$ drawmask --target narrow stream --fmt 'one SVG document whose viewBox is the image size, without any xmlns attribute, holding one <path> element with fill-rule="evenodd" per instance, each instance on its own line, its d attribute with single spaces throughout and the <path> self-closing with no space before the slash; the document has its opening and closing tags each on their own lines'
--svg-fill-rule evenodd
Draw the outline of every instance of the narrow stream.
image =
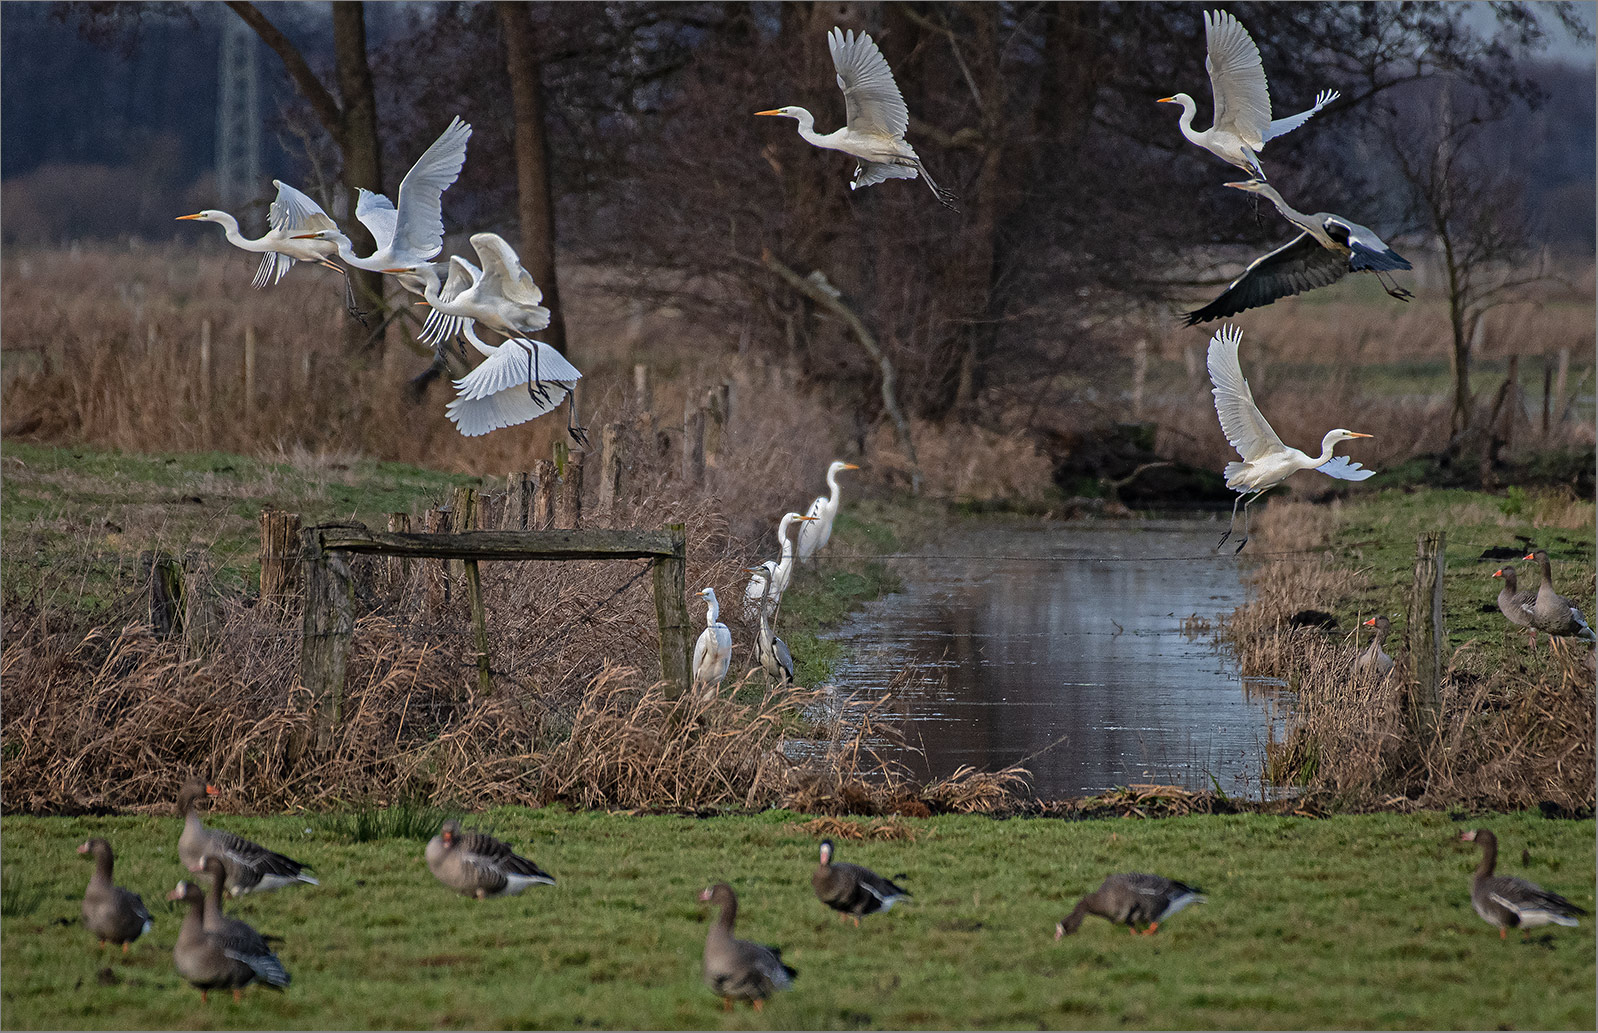
<svg viewBox="0 0 1598 1033">
<path fill-rule="evenodd" d="M 895 691 L 889 708 L 912 751 L 877 745 L 922 777 L 948 775 L 965 763 L 987 770 L 1022 762 L 1033 774 L 1032 792 L 1047 800 L 1143 781 L 1211 789 L 1213 779 L 1228 793 L 1258 792 L 1263 745 L 1268 735 L 1265 705 L 1246 694 L 1234 660 L 1215 649 L 1206 636 L 1185 636 L 1181 623 L 1192 614 L 1211 619 L 1229 612 L 1245 599 L 1233 554 L 1213 552 L 1218 524 L 1175 520 L 1105 525 L 989 525 L 950 534 L 927 550 L 929 557 L 895 561 L 905 590 L 868 605 L 833 636 L 849 649 L 833 678 L 841 694 L 880 695 L 910 667 L 910 680 Z"/>
</svg>

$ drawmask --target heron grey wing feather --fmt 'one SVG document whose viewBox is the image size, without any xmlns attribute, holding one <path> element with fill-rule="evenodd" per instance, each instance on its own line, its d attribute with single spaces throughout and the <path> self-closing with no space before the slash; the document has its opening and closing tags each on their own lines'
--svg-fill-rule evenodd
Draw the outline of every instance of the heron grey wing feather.
<svg viewBox="0 0 1598 1033">
<path fill-rule="evenodd" d="M 1241 373 L 1238 357 L 1241 332 L 1236 326 L 1226 326 L 1215 334 L 1208 349 L 1207 366 L 1212 382 L 1216 408 L 1224 434 L 1245 461 L 1252 461 L 1268 453 L 1285 449 L 1283 443 L 1260 412 L 1252 397 L 1248 383 Z"/>
<path fill-rule="evenodd" d="M 393 203 L 384 195 L 360 187 L 355 216 L 371 233 L 378 251 L 382 251 L 391 247 L 395 239 L 398 215 Z"/>
<path fill-rule="evenodd" d="M 1327 249 L 1306 232 L 1279 248 L 1255 260 L 1211 303 L 1187 315 L 1186 322 L 1188 326 L 1270 304 L 1279 299 L 1333 283 L 1349 273 L 1348 263 L 1342 255 Z"/>
<path fill-rule="evenodd" d="M 290 185 L 278 180 L 273 180 L 278 192 L 269 209 L 268 220 L 270 228 L 278 232 L 302 234 L 338 228 L 333 221 L 316 202 L 307 195 Z"/>
<path fill-rule="evenodd" d="M 1331 460 L 1316 468 L 1319 472 L 1338 479 L 1352 481 L 1362 481 L 1374 475 L 1376 471 L 1364 468 L 1358 463 L 1353 461 L 1346 456 L 1336 456 Z"/>
<path fill-rule="evenodd" d="M 395 244 L 399 250 L 430 259 L 442 250 L 444 234 L 441 201 L 442 194 L 458 177 L 463 165 L 472 128 L 457 116 L 408 171 L 398 190 L 398 220 L 395 231 Z"/>
<path fill-rule="evenodd" d="M 902 138 L 908 128 L 908 109 L 894 80 L 890 67 L 869 34 L 834 29 L 828 35 L 828 44 L 835 66 L 838 84 L 846 98 L 846 125 L 851 130 Z"/>
<path fill-rule="evenodd" d="M 1245 28 L 1230 14 L 1224 11 L 1205 15 L 1207 49 L 1206 68 L 1210 76 L 1215 105 L 1214 126 L 1233 132 L 1253 149 L 1263 146 L 1270 123 L 1270 104 L 1267 82 L 1258 48 Z"/>
</svg>

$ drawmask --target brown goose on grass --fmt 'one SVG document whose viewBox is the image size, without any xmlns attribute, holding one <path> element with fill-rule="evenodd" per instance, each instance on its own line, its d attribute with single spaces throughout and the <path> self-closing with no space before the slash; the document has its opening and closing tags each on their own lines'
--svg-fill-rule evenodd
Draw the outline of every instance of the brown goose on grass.
<svg viewBox="0 0 1598 1033">
<path fill-rule="evenodd" d="M 780 948 L 734 939 L 733 932 L 738 906 L 737 896 L 727 883 L 718 883 L 702 891 L 699 899 L 720 908 L 720 913 L 712 923 L 707 935 L 703 958 L 703 976 L 706 983 L 723 1000 L 724 1010 L 732 1010 L 734 999 L 749 1000 L 756 1011 L 763 1010 L 763 1001 L 775 992 L 788 989 L 799 972 L 782 962 Z"/>
<path fill-rule="evenodd" d="M 1503 583 L 1496 600 L 1500 611 L 1513 625 L 1528 628 L 1530 632 L 1529 646 L 1535 648 L 1537 629 L 1532 622 L 1533 610 L 1537 593 L 1532 590 L 1517 590 L 1517 574 L 1514 566 L 1506 566 L 1493 573 L 1492 577 L 1502 579 Z"/>
<path fill-rule="evenodd" d="M 1541 565 L 1542 581 L 1538 588 L 1532 610 L 1531 625 L 1554 638 L 1575 637 L 1590 641 L 1598 640 L 1579 609 L 1568 599 L 1557 594 L 1552 587 L 1551 567 L 1547 552 L 1542 549 L 1527 555 L 1524 559 L 1537 561 Z"/>
<path fill-rule="evenodd" d="M 178 842 L 179 859 L 191 872 L 200 873 L 207 857 L 219 858 L 227 870 L 227 884 L 234 898 L 252 892 L 262 892 L 300 883 L 319 885 L 318 880 L 307 873 L 306 865 L 232 833 L 204 827 L 195 806 L 199 801 L 218 794 L 216 787 L 196 781 L 186 785 L 178 797 L 178 811 L 184 818 L 184 826 Z"/>
<path fill-rule="evenodd" d="M 425 854 L 428 867 L 440 882 L 463 895 L 481 899 L 519 894 L 532 885 L 554 885 L 556 880 L 532 861 L 515 853 L 509 845 L 482 832 L 464 829 L 452 818 L 444 823 L 439 834 L 428 843 Z"/>
<path fill-rule="evenodd" d="M 208 1000 L 209 989 L 232 989 L 235 1001 L 242 1000 L 242 987 L 257 981 L 279 991 L 290 984 L 290 976 L 262 937 L 246 924 L 237 923 L 242 929 L 229 928 L 219 932 L 207 930 L 208 910 L 211 904 L 198 886 L 187 881 L 179 883 L 166 899 L 186 901 L 190 908 L 183 921 L 173 953 L 174 963 L 179 974 L 202 992 L 202 1002 Z"/>
<path fill-rule="evenodd" d="M 1494 874 L 1497 852 L 1497 838 L 1490 830 L 1479 829 L 1460 832 L 1460 840 L 1480 844 L 1483 856 L 1472 877 L 1471 899 L 1473 908 L 1483 920 L 1499 928 L 1501 939 L 1506 938 L 1508 928 L 1528 929 L 1551 924 L 1578 926 L 1577 916 L 1588 914 L 1585 910 L 1527 880 L 1512 876 Z"/>
<path fill-rule="evenodd" d="M 857 929 L 863 916 L 890 910 L 895 903 L 912 897 L 909 891 L 869 869 L 858 865 L 832 861 L 834 846 L 830 840 L 823 840 L 820 846 L 820 861 L 812 876 L 813 887 L 817 898 L 844 917 L 852 918 Z"/>
<path fill-rule="evenodd" d="M 1056 925 L 1055 939 L 1076 932 L 1087 914 L 1096 914 L 1114 923 L 1127 924 L 1131 934 L 1139 934 L 1138 924 L 1148 923 L 1142 935 L 1152 935 L 1162 922 L 1191 904 L 1206 902 L 1202 891 L 1196 887 L 1156 875 L 1132 872 L 1112 874 L 1093 892 L 1083 897 L 1069 914 Z"/>
<path fill-rule="evenodd" d="M 1355 674 L 1382 678 L 1392 671 L 1394 664 L 1393 658 L 1384 651 L 1383 645 L 1390 632 L 1390 620 L 1384 616 L 1377 616 L 1363 622 L 1364 626 L 1374 627 L 1374 634 L 1369 647 L 1355 659 L 1353 669 Z"/>
<path fill-rule="evenodd" d="M 131 943 L 151 928 L 151 916 L 139 895 L 113 883 L 114 854 L 110 845 L 104 838 L 92 838 L 76 848 L 79 854 L 94 856 L 95 868 L 83 897 L 82 912 L 85 927 L 99 938 L 99 947 L 104 948 L 107 942 L 118 943 L 126 954 Z"/>
</svg>

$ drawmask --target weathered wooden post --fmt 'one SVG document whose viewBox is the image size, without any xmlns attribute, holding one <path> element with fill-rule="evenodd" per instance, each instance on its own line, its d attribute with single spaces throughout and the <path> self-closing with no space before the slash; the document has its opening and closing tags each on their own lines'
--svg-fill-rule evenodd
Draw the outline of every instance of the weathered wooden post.
<svg viewBox="0 0 1598 1033">
<path fill-rule="evenodd" d="M 707 465 L 717 466 L 728 441 L 731 407 L 731 382 L 724 380 L 721 384 L 707 390 L 705 410 L 707 414 L 707 425 L 705 447 Z"/>
<path fill-rule="evenodd" d="M 555 526 L 567 529 L 580 529 L 582 525 L 582 499 L 584 464 L 584 452 L 568 452 L 566 458 Z"/>
<path fill-rule="evenodd" d="M 148 586 L 148 606 L 149 620 L 154 636 L 163 639 L 181 633 L 183 624 L 183 576 L 181 564 L 169 554 L 161 551 L 146 550 L 139 555 L 141 573 Z"/>
<path fill-rule="evenodd" d="M 183 564 L 183 640 L 185 657 L 192 658 L 202 656 L 208 652 L 220 629 L 221 617 L 215 584 L 214 565 L 208 552 L 203 549 L 190 549 L 185 554 Z"/>
<path fill-rule="evenodd" d="M 684 417 L 684 428 L 682 462 L 682 478 L 686 486 L 696 486 L 703 481 L 705 466 L 705 436 L 706 414 L 704 408 L 693 405 L 691 396 Z"/>
<path fill-rule="evenodd" d="M 634 398 L 636 408 L 642 413 L 653 413 L 653 399 L 648 366 L 643 364 L 635 364 L 633 368 Z"/>
<path fill-rule="evenodd" d="M 246 415 L 253 414 L 255 406 L 256 376 L 256 335 L 254 325 L 247 325 L 244 334 L 244 361 L 243 372 Z"/>
<path fill-rule="evenodd" d="M 319 748 L 327 749 L 340 718 L 348 652 L 354 628 L 354 588 L 346 556 L 340 551 L 323 549 L 321 527 L 312 527 L 302 531 L 302 556 L 305 593 L 300 672 L 300 683 L 310 692 L 312 712 L 312 734 Z"/>
<path fill-rule="evenodd" d="M 555 462 L 545 459 L 537 461 L 534 472 L 534 492 L 531 502 L 528 520 L 528 530 L 549 530 L 554 524 L 555 500 L 559 486 Z"/>
<path fill-rule="evenodd" d="M 404 592 L 409 580 L 410 561 L 404 557 L 390 556 L 386 562 L 386 576 L 390 592 L 397 594 Z M 387 528 L 390 533 L 409 533 L 411 529 L 411 517 L 409 513 L 397 511 L 388 515 Z"/>
<path fill-rule="evenodd" d="M 1417 745 L 1423 746 L 1435 728 L 1440 709 L 1440 683 L 1443 671 L 1443 650 L 1446 639 L 1443 614 L 1444 557 L 1445 537 L 1444 531 L 1430 531 L 1418 535 L 1415 571 L 1408 607 L 1407 632 L 1410 666 L 1410 687 L 1406 719 Z"/>
<path fill-rule="evenodd" d="M 690 686 L 691 670 L 692 631 L 686 600 L 686 545 L 685 524 L 669 524 L 667 530 L 675 554 L 669 558 L 657 558 L 652 561 L 653 591 L 659 628 L 661 672 L 670 698 L 678 698 Z"/>
<path fill-rule="evenodd" d="M 212 326 L 210 319 L 205 319 L 201 322 L 199 353 L 199 396 L 202 404 L 208 404 L 211 398 L 212 384 L 211 372 L 212 368 L 211 342 Z"/>
<path fill-rule="evenodd" d="M 502 530 L 528 530 L 530 510 L 535 491 L 536 482 L 534 473 L 526 471 L 508 473 L 507 478 L 507 495 L 500 523 Z"/>
<path fill-rule="evenodd" d="M 447 604 L 449 597 L 448 561 L 439 560 L 427 562 L 425 606 L 428 611 L 437 612 Z M 424 516 L 424 531 L 429 534 L 447 534 L 451 527 L 451 512 L 441 507 L 432 507 Z"/>
<path fill-rule="evenodd" d="M 297 590 L 300 570 L 301 522 L 298 514 L 274 510 L 268 507 L 263 510 L 259 518 L 260 536 L 259 558 L 260 568 L 260 603 L 283 609 Z"/>
<path fill-rule="evenodd" d="M 614 519 L 617 506 L 624 495 L 623 474 L 625 463 L 624 451 L 625 443 L 625 424 L 613 422 L 605 425 L 602 432 L 601 447 L 601 466 L 597 505 L 601 518 L 608 521 Z"/>
</svg>

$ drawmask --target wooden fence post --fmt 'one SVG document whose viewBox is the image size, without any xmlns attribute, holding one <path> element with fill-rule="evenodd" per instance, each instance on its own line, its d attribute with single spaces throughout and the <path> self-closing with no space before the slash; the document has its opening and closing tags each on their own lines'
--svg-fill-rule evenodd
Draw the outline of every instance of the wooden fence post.
<svg viewBox="0 0 1598 1033">
<path fill-rule="evenodd" d="M 510 472 L 507 476 L 507 496 L 500 523 L 503 530 L 528 530 L 531 503 L 535 493 L 536 480 L 533 472 Z"/>
<path fill-rule="evenodd" d="M 533 493 L 528 520 L 528 529 L 541 531 L 553 528 L 554 520 L 555 499 L 558 492 L 558 483 L 555 463 L 551 460 L 545 459 L 535 463 Z"/>
<path fill-rule="evenodd" d="M 684 428 L 682 462 L 682 478 L 686 486 L 696 486 L 702 482 L 705 468 L 705 435 L 706 413 L 702 407 L 693 406 L 691 398 L 684 416 Z"/>
<path fill-rule="evenodd" d="M 175 558 L 165 552 L 146 550 L 140 554 L 141 573 L 148 586 L 148 606 L 149 620 L 154 636 L 163 639 L 181 633 L 184 613 L 182 601 L 183 593 L 183 580 L 182 567 Z"/>
<path fill-rule="evenodd" d="M 256 335 L 254 325 L 247 325 L 244 334 L 244 361 L 243 372 L 246 415 L 253 414 L 255 406 L 256 376 Z"/>
<path fill-rule="evenodd" d="M 648 366 L 643 364 L 635 364 L 633 368 L 633 374 L 635 405 L 640 412 L 649 413 L 653 412 L 653 399 Z"/>
<path fill-rule="evenodd" d="M 214 566 L 208 552 L 203 549 L 191 549 L 185 553 L 183 564 L 183 628 L 184 656 L 191 658 L 202 656 L 208 652 L 220 630 L 221 618 L 214 576 Z"/>
<path fill-rule="evenodd" d="M 557 526 L 566 529 L 580 529 L 582 525 L 582 493 L 583 487 L 584 453 L 580 451 L 568 452 L 562 486 L 558 502 Z"/>
<path fill-rule="evenodd" d="M 601 466 L 597 505 L 601 519 L 612 520 L 619 503 L 624 495 L 623 475 L 624 465 L 625 425 L 617 421 L 604 425 L 601 441 Z"/>
<path fill-rule="evenodd" d="M 476 529 L 477 505 L 476 493 L 470 486 L 458 485 L 452 489 L 450 507 L 450 530 L 457 533 Z M 466 574 L 462 560 L 450 560 L 448 566 L 452 581 L 458 581 Z"/>
<path fill-rule="evenodd" d="M 349 572 L 348 557 L 336 550 L 323 550 L 320 528 L 309 528 L 302 532 L 303 579 L 305 596 L 300 672 L 300 683 L 311 693 L 312 733 L 319 748 L 326 749 L 330 746 L 332 734 L 340 720 L 347 656 L 354 628 L 353 604 L 354 588 Z"/>
<path fill-rule="evenodd" d="M 402 557 L 388 557 L 385 568 L 389 591 L 396 594 L 403 593 L 408 583 L 410 568 L 410 561 Z M 409 533 L 411 529 L 411 518 L 409 512 L 393 512 L 388 515 L 387 528 L 390 533 Z"/>
<path fill-rule="evenodd" d="M 691 651 L 693 639 L 686 599 L 686 546 L 685 525 L 678 523 L 667 527 L 676 554 L 670 558 L 658 558 L 652 561 L 653 591 L 657 614 L 662 679 L 666 682 L 668 698 L 677 699 L 689 688 L 691 673 Z"/>
<path fill-rule="evenodd" d="M 728 438 L 728 426 L 730 419 L 731 381 L 724 381 L 718 386 L 708 389 L 706 399 L 707 424 L 705 450 L 707 465 L 717 466 Z"/>
<path fill-rule="evenodd" d="M 1418 535 L 1416 564 L 1407 617 L 1407 633 L 1410 662 L 1410 689 L 1406 719 L 1416 743 L 1422 746 L 1435 727 L 1440 705 L 1440 682 L 1443 670 L 1443 650 L 1446 638 L 1443 616 L 1443 593 L 1445 532 L 1431 531 Z"/>
<path fill-rule="evenodd" d="M 428 611 L 437 612 L 447 604 L 449 599 L 449 587 L 448 560 L 428 561 L 426 569 L 426 587 L 425 606 Z M 434 507 L 428 510 L 424 518 L 424 531 L 429 534 L 440 534 L 449 533 L 451 512 L 441 507 Z"/>
<path fill-rule="evenodd" d="M 301 523 L 299 515 L 265 508 L 260 515 L 260 547 L 259 552 L 260 574 L 260 603 L 284 609 L 293 594 L 297 591 L 300 568 Z"/>
</svg>

